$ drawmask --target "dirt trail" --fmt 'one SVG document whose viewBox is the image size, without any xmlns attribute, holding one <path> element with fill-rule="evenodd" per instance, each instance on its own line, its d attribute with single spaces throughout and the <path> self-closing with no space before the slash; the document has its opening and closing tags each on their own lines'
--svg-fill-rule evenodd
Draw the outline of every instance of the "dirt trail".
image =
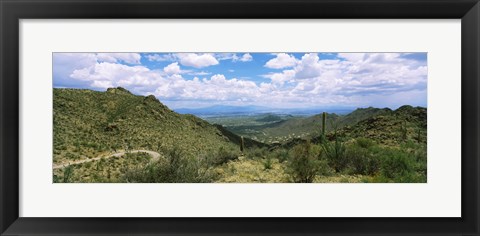
<svg viewBox="0 0 480 236">
<path fill-rule="evenodd" d="M 53 165 L 53 169 L 58 169 L 67 167 L 71 165 L 81 164 L 84 163 L 88 162 L 97 161 L 103 158 L 107 159 L 108 158 L 116 157 L 120 157 L 126 154 L 127 153 L 145 153 L 149 154 L 152 158 L 152 161 L 158 160 L 161 156 L 160 153 L 154 151 L 146 150 L 133 150 L 129 151 L 122 151 L 112 154 L 105 156 L 100 156 L 95 158 L 79 160 L 75 161 L 67 162 L 69 163 L 55 164 Z"/>
</svg>

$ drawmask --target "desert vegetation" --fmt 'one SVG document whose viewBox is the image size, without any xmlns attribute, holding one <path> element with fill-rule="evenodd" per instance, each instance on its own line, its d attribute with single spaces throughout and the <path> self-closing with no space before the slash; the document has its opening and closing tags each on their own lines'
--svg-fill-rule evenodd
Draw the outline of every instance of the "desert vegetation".
<svg viewBox="0 0 480 236">
<path fill-rule="evenodd" d="M 363 108 L 344 115 L 322 113 L 307 117 L 290 117 L 268 114 L 261 117 L 253 117 L 249 125 L 222 125 L 220 120 L 211 123 L 193 115 L 181 115 L 171 110 L 153 96 L 137 96 L 122 88 L 112 88 L 104 92 L 76 89 L 54 89 L 54 139 L 53 166 L 60 166 L 53 169 L 53 182 L 59 183 L 278 183 L 425 183 L 427 179 L 427 108 L 403 106 L 395 110 L 374 108 Z M 161 158 L 152 158 L 152 155 L 138 150 L 149 150 L 159 154 Z M 70 164 L 80 160 L 87 160 L 78 164 Z M 124 151 L 122 156 L 112 155 Z M 100 157 L 94 161 L 88 161 Z"/>
</svg>

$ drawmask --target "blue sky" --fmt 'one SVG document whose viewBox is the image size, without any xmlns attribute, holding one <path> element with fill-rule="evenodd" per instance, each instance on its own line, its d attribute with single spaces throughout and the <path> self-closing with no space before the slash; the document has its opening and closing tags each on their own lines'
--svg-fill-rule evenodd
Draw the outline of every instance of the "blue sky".
<svg viewBox="0 0 480 236">
<path fill-rule="evenodd" d="M 183 108 L 197 108 L 218 105 L 248 106 L 253 105 L 279 108 L 364 107 L 389 107 L 394 109 L 402 105 L 427 106 L 427 53 L 53 53 L 53 86 L 57 88 L 79 88 L 103 91 L 110 87 L 123 87 L 138 95 L 153 95 L 172 109 Z"/>
</svg>

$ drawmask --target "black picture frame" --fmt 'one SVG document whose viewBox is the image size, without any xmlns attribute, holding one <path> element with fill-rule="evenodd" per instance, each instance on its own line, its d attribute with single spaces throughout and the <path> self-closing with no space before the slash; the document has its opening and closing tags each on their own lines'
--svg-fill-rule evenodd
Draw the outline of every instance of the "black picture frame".
<svg viewBox="0 0 480 236">
<path fill-rule="evenodd" d="M 480 17 L 480 3 L 476 0 L 293 0 L 113 0 L 0 0 L 1 29 L 0 100 L 0 235 L 7 235 L 208 235 L 363 235 L 479 235 L 479 157 L 478 153 L 479 115 Z M 397 19 L 461 19 L 461 50 L 462 102 L 461 106 L 462 148 L 462 216 L 458 218 L 198 218 L 33 218 L 19 217 L 19 32 L 19 19 L 82 19 L 84 18 L 96 19 L 179 18 L 193 19 L 208 18 L 291 19 L 296 18 Z"/>
</svg>

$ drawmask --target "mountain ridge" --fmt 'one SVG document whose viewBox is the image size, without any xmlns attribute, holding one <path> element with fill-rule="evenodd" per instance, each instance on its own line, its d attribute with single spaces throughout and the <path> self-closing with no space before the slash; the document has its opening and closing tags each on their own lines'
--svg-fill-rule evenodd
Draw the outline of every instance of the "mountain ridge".
<svg viewBox="0 0 480 236">
<path fill-rule="evenodd" d="M 239 149 L 240 136 L 229 133 L 195 116 L 178 114 L 170 109 L 153 96 L 141 96 L 135 95 L 122 88 L 110 88 L 103 92 L 80 89 L 74 89 L 54 88 L 53 93 L 54 98 L 53 111 L 54 125 L 53 129 L 54 137 L 54 163 L 87 158 L 122 149 L 142 149 L 160 151 L 180 146 L 181 150 L 192 155 L 200 155 L 217 151 L 220 146 L 234 151 Z M 258 145 L 258 143 L 246 139 L 248 145 Z"/>
</svg>

